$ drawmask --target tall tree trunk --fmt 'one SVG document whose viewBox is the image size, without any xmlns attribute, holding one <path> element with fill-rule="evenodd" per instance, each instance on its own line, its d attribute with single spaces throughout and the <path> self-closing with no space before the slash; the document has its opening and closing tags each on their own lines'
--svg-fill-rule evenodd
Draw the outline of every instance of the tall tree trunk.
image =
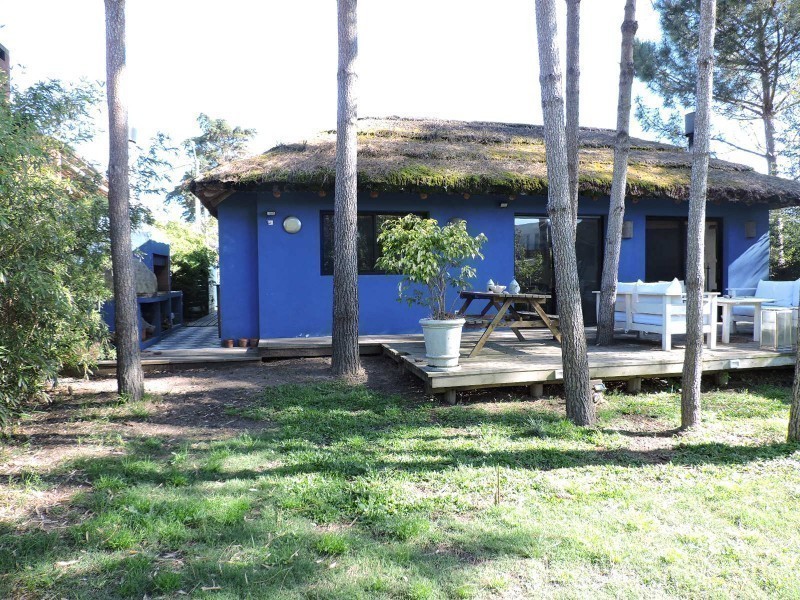
<svg viewBox="0 0 800 600">
<path fill-rule="evenodd" d="M 775 236 L 775 254 L 778 271 L 782 274 L 783 270 L 786 266 L 785 251 L 784 223 L 783 218 L 783 209 L 780 208 L 775 210 L 776 213 L 774 222 L 776 235 Z"/>
<path fill-rule="evenodd" d="M 572 220 L 573 228 L 577 227 L 579 184 L 579 109 L 580 87 L 580 0 L 567 0 L 567 20 L 566 37 L 567 45 L 566 68 L 566 136 L 569 185 L 569 191 L 572 210 Z"/>
<path fill-rule="evenodd" d="M 775 131 L 774 118 L 771 105 L 767 106 L 765 101 L 763 121 L 764 125 L 766 151 L 765 156 L 767 162 L 769 175 L 778 175 L 777 156 L 775 146 Z M 786 266 L 783 209 L 778 208 L 775 212 L 775 250 L 776 264 L 778 271 L 782 273 Z M 765 93 L 769 92 L 768 86 Z"/>
<path fill-rule="evenodd" d="M 617 130 L 614 153 L 613 177 L 609 205 L 609 209 L 599 304 L 599 314 L 597 330 L 597 345 L 609 345 L 613 343 L 614 317 L 622 232 L 625 208 L 625 201 L 628 161 L 630 146 L 629 128 L 630 124 L 632 86 L 634 75 L 633 44 L 638 25 L 636 18 L 636 0 L 627 0 L 624 11 L 624 20 L 621 28 L 622 34 L 617 123 Z"/>
<path fill-rule="evenodd" d="M 592 425 L 595 421 L 595 409 L 590 391 L 589 370 L 580 294 L 575 245 L 575 230 L 572 224 L 572 211 L 569 188 L 562 80 L 558 51 L 555 0 L 536 0 L 536 16 L 540 71 L 540 79 L 548 180 L 548 212 L 553 230 L 553 244 L 562 344 L 563 371 L 567 416 L 578 425 Z"/>
<path fill-rule="evenodd" d="M 715 25 L 716 21 L 716 0 L 701 0 L 701 10 L 696 101 L 695 132 L 693 150 L 687 238 L 686 311 L 686 347 L 684 360 L 681 405 L 681 429 L 687 429 L 699 425 L 701 419 L 700 394 L 701 390 L 703 326 L 702 310 L 704 286 L 704 276 L 703 263 L 707 184 L 709 160 L 711 101 L 712 97 Z"/>
<path fill-rule="evenodd" d="M 796 354 L 795 372 L 793 385 L 787 438 L 789 442 L 800 442 L 800 342 Z M 800 328 L 798 328 L 798 336 L 800 336 Z"/>
<path fill-rule="evenodd" d="M 144 385 L 139 349 L 139 313 L 136 296 L 131 239 L 129 188 L 128 127 L 127 107 L 124 101 L 124 83 L 126 63 L 125 48 L 125 0 L 105 0 L 106 26 L 107 92 L 109 120 L 109 136 L 110 148 L 108 174 L 109 219 L 115 308 L 115 333 L 116 341 L 118 393 L 136 402 L 142 398 Z"/>
<path fill-rule="evenodd" d="M 336 376 L 351 379 L 358 377 L 361 372 L 358 337 L 359 304 L 358 297 L 357 218 L 357 109 L 355 95 L 356 72 L 355 65 L 358 52 L 357 35 L 357 0 L 338 0 L 338 96 L 334 222 L 335 247 L 333 281 L 332 369 Z"/>
</svg>

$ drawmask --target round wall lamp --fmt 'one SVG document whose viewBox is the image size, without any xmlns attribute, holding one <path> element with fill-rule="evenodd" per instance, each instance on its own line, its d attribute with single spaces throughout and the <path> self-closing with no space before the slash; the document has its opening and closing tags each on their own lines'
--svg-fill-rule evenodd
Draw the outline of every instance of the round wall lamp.
<svg viewBox="0 0 800 600">
<path fill-rule="evenodd" d="M 301 229 L 302 225 L 300 219 L 294 216 L 289 216 L 284 219 L 283 223 L 283 227 L 286 232 L 292 234 L 298 233 Z"/>
</svg>

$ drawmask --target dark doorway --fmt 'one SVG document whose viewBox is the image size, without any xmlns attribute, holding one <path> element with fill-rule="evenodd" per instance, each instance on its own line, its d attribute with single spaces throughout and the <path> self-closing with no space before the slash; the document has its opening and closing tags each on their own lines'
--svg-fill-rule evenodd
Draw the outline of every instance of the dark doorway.
<svg viewBox="0 0 800 600">
<path fill-rule="evenodd" d="M 547 217 L 531 216 L 515 216 L 515 276 L 523 292 L 538 292 L 550 294 L 554 297 L 546 304 L 546 310 L 552 314 L 557 313 L 555 293 L 554 267 L 550 221 Z M 592 292 L 599 289 L 602 270 L 603 242 L 602 218 L 579 216 L 576 239 L 576 251 L 584 320 L 586 324 L 593 325 L 596 321 L 595 299 Z"/>
<path fill-rule="evenodd" d="M 647 217 L 646 222 L 646 234 L 645 281 L 668 281 L 676 278 L 683 281 L 686 275 L 687 245 L 687 233 L 688 219 L 680 217 Z M 706 291 L 720 291 L 722 287 L 722 226 L 721 219 L 706 219 L 704 260 Z"/>
</svg>

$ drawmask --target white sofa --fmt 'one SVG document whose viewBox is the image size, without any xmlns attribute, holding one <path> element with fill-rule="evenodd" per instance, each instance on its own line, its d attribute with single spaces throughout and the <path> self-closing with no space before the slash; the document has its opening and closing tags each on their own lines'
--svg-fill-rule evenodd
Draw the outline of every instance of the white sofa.
<svg viewBox="0 0 800 600">
<path fill-rule="evenodd" d="M 728 288 L 729 295 L 734 298 L 747 297 L 765 298 L 775 300 L 763 306 L 767 307 L 793 308 L 793 324 L 797 327 L 798 315 L 798 306 L 800 306 L 800 279 L 793 281 L 776 281 L 760 280 L 755 288 Z M 731 320 L 733 330 L 735 333 L 737 323 L 742 322 L 754 323 L 754 306 L 733 306 Z"/>
<path fill-rule="evenodd" d="M 682 284 L 678 279 L 668 282 L 645 283 L 640 281 L 628 283 L 624 282 L 618 283 L 615 310 L 615 328 L 620 328 L 626 332 L 655 333 L 662 336 L 662 349 L 666 351 L 670 350 L 673 335 L 686 333 L 686 310 L 685 295 Z M 716 293 L 705 293 L 703 303 L 703 332 L 706 336 L 707 345 L 711 348 L 716 347 L 717 317 Z M 599 309 L 599 292 L 596 292 L 598 311 Z"/>
</svg>

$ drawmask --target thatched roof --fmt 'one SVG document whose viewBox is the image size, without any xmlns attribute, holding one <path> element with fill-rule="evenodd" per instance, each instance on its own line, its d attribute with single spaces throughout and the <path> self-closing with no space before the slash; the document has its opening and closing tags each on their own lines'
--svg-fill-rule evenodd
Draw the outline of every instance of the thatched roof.
<svg viewBox="0 0 800 600">
<path fill-rule="evenodd" d="M 481 193 L 512 195 L 544 195 L 547 191 L 547 177 L 542 126 L 532 125 L 389 118 L 358 120 L 358 179 L 360 188 L 378 191 Z M 190 187 L 213 215 L 219 203 L 235 191 L 260 189 L 321 191 L 333 189 L 335 173 L 335 131 L 327 131 L 311 141 L 277 146 L 263 154 L 222 165 L 191 182 Z M 687 200 L 689 193 L 691 154 L 676 146 L 633 138 L 631 142 L 627 194 L 633 199 L 647 197 Z M 713 202 L 767 203 L 772 207 L 800 204 L 800 183 L 761 174 L 744 165 L 711 159 L 708 198 Z M 585 195 L 609 195 L 612 177 L 614 131 L 599 129 L 581 129 L 580 188 Z"/>
</svg>

